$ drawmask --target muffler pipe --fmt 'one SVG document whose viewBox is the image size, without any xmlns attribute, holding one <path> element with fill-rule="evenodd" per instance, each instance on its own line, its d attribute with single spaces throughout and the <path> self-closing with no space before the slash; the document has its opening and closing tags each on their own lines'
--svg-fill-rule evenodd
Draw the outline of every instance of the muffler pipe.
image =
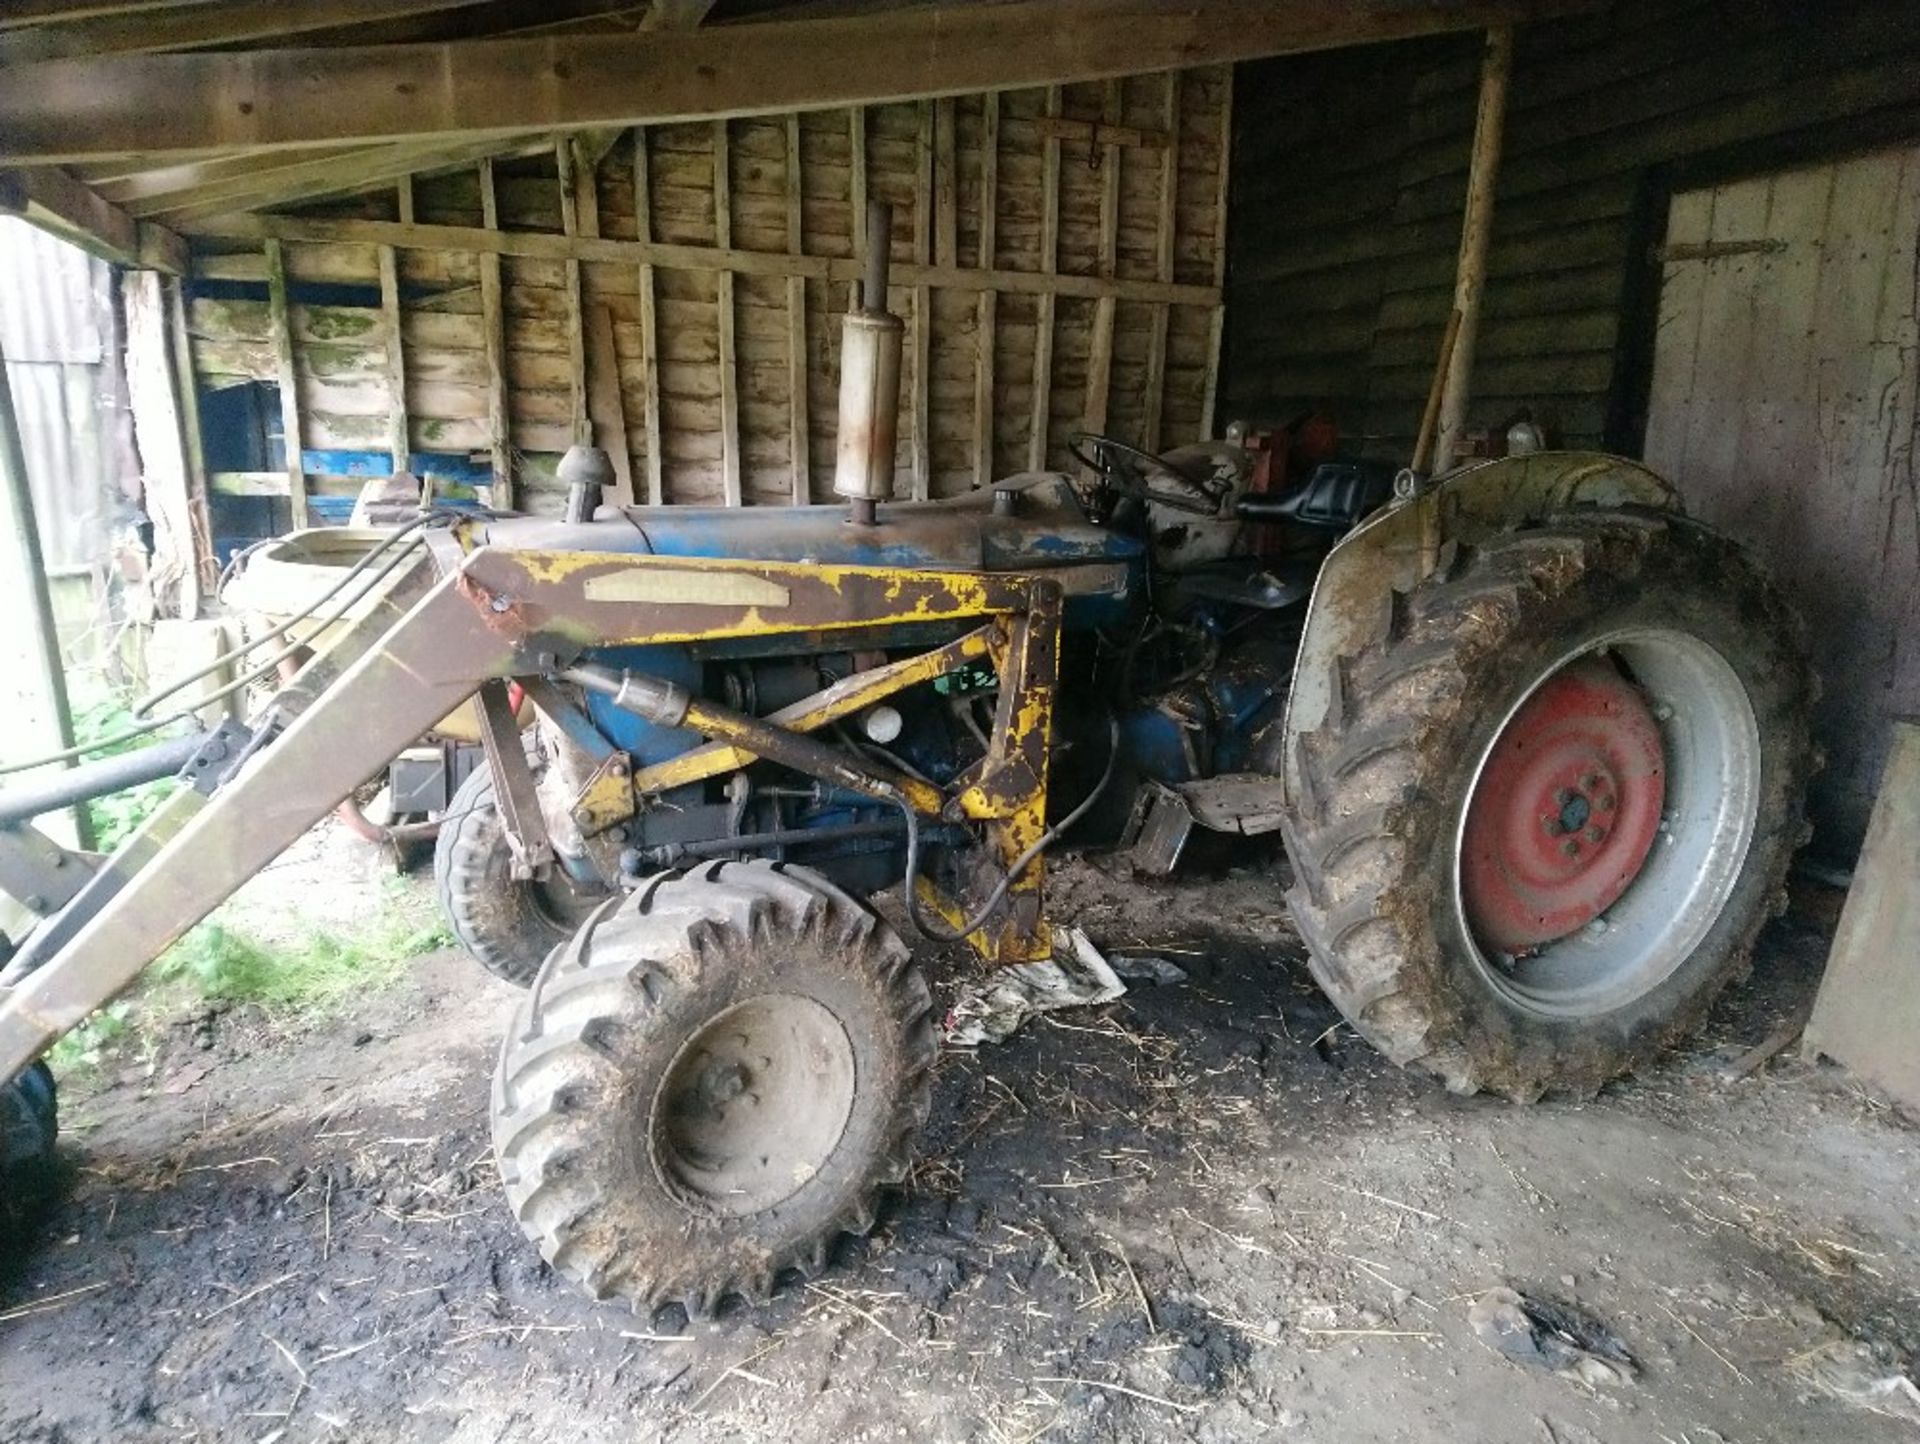
<svg viewBox="0 0 1920 1444">
<path fill-rule="evenodd" d="M 892 497 L 904 328 L 901 318 L 887 311 L 891 206 L 874 200 L 867 211 L 865 268 L 859 297 L 843 319 L 835 493 L 848 499 L 852 522 L 873 525 L 879 502 Z"/>
</svg>

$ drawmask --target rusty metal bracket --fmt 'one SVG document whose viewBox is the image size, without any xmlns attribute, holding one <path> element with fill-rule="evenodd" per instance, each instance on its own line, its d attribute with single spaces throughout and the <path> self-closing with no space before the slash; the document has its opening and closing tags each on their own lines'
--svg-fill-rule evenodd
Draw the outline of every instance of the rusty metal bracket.
<svg viewBox="0 0 1920 1444">
<path fill-rule="evenodd" d="M 614 752 L 603 759 L 568 805 L 571 818 L 583 836 L 592 836 L 631 818 L 636 810 L 636 799 L 632 779 L 631 759 L 625 752 Z"/>
</svg>

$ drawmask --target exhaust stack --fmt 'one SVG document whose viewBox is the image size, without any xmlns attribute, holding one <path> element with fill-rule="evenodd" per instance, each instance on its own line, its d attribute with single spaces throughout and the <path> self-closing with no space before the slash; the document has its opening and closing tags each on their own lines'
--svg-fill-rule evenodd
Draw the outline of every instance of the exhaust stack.
<svg viewBox="0 0 1920 1444">
<path fill-rule="evenodd" d="M 874 525 L 878 502 L 892 497 L 904 324 L 901 319 L 887 310 L 891 206 L 877 201 L 869 203 L 866 225 L 867 250 L 864 280 L 855 306 L 843 318 L 837 457 L 834 492 L 849 499 L 851 520 L 857 524 Z"/>
</svg>

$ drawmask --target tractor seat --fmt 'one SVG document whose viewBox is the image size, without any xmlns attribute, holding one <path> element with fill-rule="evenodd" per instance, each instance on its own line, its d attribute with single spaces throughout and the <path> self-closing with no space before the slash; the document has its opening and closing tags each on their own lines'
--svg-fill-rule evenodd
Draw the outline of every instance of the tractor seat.
<svg viewBox="0 0 1920 1444">
<path fill-rule="evenodd" d="M 1318 463 L 1302 485 L 1280 496 L 1253 495 L 1240 499 L 1234 511 L 1241 520 L 1256 522 L 1281 522 L 1337 532 L 1347 532 L 1392 497 L 1395 468 L 1389 463 L 1374 461 L 1339 461 Z"/>
</svg>

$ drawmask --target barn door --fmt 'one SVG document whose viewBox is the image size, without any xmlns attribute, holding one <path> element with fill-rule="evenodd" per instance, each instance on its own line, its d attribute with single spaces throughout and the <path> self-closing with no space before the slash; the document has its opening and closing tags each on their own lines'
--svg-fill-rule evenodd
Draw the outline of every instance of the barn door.
<svg viewBox="0 0 1920 1444">
<path fill-rule="evenodd" d="M 1916 238 L 1920 233 L 1920 147 L 1675 194 L 1668 223 L 1646 451 L 1647 462 L 1677 483 L 1691 512 L 1748 544 L 1795 599 L 1810 623 L 1814 655 L 1826 688 L 1816 725 L 1829 760 L 1812 800 L 1818 849 L 1845 857 L 1857 851 L 1887 750 L 1892 717 L 1920 714 L 1920 478 L 1916 478 Z"/>
</svg>

